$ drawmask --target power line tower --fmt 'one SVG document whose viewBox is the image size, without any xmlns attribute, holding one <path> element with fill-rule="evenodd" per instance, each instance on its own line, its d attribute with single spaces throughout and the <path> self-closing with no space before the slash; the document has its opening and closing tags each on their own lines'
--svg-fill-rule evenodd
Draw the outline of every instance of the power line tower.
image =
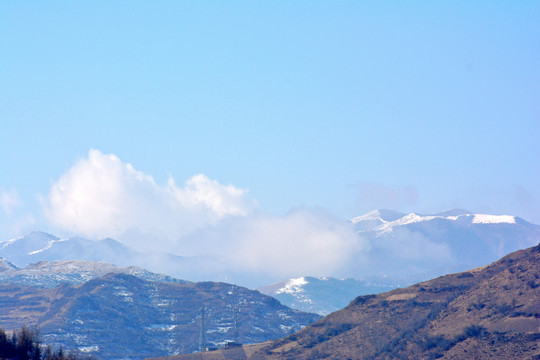
<svg viewBox="0 0 540 360">
<path fill-rule="evenodd" d="M 240 343 L 239 340 L 239 335 L 238 316 L 238 312 L 239 312 L 238 308 L 235 308 L 234 310 L 233 331 L 233 341 L 236 343 Z"/>
<path fill-rule="evenodd" d="M 206 351 L 207 347 L 207 339 L 206 318 L 206 309 L 204 303 L 201 307 L 200 318 L 200 330 L 199 347 L 199 351 L 202 352 Z"/>
</svg>

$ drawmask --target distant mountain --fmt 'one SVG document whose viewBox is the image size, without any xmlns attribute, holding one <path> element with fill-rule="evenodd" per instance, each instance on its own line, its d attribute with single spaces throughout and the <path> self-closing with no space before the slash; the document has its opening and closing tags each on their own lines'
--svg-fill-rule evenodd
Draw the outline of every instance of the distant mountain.
<svg viewBox="0 0 540 360">
<path fill-rule="evenodd" d="M 242 348 L 166 358 L 170 360 L 251 359 L 263 360 L 280 359 L 349 359 L 353 360 L 412 359 L 450 359 L 459 360 L 478 359 L 540 359 L 540 353 L 540 245 L 513 253 L 490 265 L 464 272 L 441 277 L 402 289 L 397 289 L 381 294 L 358 297 L 346 308 L 336 312 L 294 334 L 283 339 Z"/>
<path fill-rule="evenodd" d="M 516 216 L 504 215 L 475 214 L 465 210 L 455 209 L 444 212 L 430 215 L 425 215 L 413 213 L 405 214 L 389 210 L 377 210 L 352 219 L 352 224 L 360 237 L 369 244 L 370 249 L 366 254 L 365 261 L 358 263 L 357 272 L 360 276 L 367 273 L 371 276 L 388 276 L 402 283 L 416 281 L 491 263 L 505 254 L 535 245 L 540 241 L 540 226 L 528 222 Z"/>
<path fill-rule="evenodd" d="M 62 239 L 43 232 L 32 232 L 28 234 L 11 240 L 0 242 L 0 257 L 8 259 L 15 264 L 20 267 L 40 261 L 73 260 L 101 261 L 123 266 L 135 265 L 143 259 L 144 255 L 127 246 L 109 238 L 96 241 L 77 237 Z"/>
<path fill-rule="evenodd" d="M 24 326 L 39 326 L 44 342 L 63 346 L 67 350 L 76 350 L 96 356 L 101 359 L 142 359 L 146 357 L 188 353 L 198 350 L 201 325 L 201 306 L 206 307 L 207 346 L 223 347 L 227 342 L 238 341 L 245 343 L 261 342 L 286 336 L 318 320 L 320 316 L 287 308 L 274 299 L 258 292 L 230 284 L 209 282 L 197 283 L 179 283 L 147 281 L 135 276 L 122 273 L 115 273 L 96 278 L 79 285 L 63 284 L 54 288 L 46 288 L 8 283 L 0 283 L 0 326 L 6 329 L 16 329 Z M 58 263 L 44 265 L 57 267 Z"/>
<path fill-rule="evenodd" d="M 366 284 L 403 286 L 438 276 L 488 264 L 508 253 L 537 244 L 540 240 L 540 227 L 515 216 L 505 215 L 475 214 L 465 210 L 455 209 L 439 213 L 426 215 L 414 213 L 406 214 L 390 210 L 377 210 L 350 220 L 350 224 L 358 234 L 356 250 L 331 276 L 360 279 L 365 282 L 353 297 L 372 290 L 363 288 Z M 136 266 L 177 278 L 192 280 L 215 280 L 260 286 L 271 281 L 280 280 L 249 273 L 240 273 L 224 261 L 224 255 L 218 254 L 211 256 L 189 257 L 153 252 L 141 253 L 113 239 L 91 240 L 78 237 L 63 239 L 41 232 L 34 232 L 21 237 L 0 242 L 0 256 L 19 267 L 42 261 L 58 261 L 77 260 L 107 262 L 121 267 Z M 305 297 L 297 301 L 287 294 L 280 297 L 291 306 L 303 306 L 308 304 L 307 298 L 317 302 L 317 294 L 309 294 L 310 290 L 303 288 Z M 345 297 L 335 296 L 336 302 L 313 309 L 322 313 L 334 310 L 344 305 L 346 294 L 342 293 Z M 295 274 L 295 278 L 311 274 Z M 331 288 L 334 282 L 326 282 Z M 320 288 L 315 292 L 323 292 Z"/>
<path fill-rule="evenodd" d="M 0 257 L 7 259 L 17 266 L 22 267 L 42 261 L 64 261 L 75 260 L 99 262 L 103 262 L 125 267 L 136 266 L 180 278 L 198 263 L 198 258 L 186 258 L 166 253 L 150 252 L 141 253 L 113 239 L 108 238 L 101 240 L 92 240 L 76 237 L 62 239 L 46 233 L 36 231 L 20 237 L 0 242 Z"/>
<path fill-rule="evenodd" d="M 273 296 L 288 306 L 305 311 L 315 312 L 324 315 L 342 308 L 359 295 L 374 294 L 411 284 L 418 281 L 491 263 L 505 254 L 537 244 L 540 240 L 540 226 L 529 223 L 515 216 L 474 214 L 466 210 L 454 209 L 431 215 L 407 214 L 381 208 L 350 220 L 352 224 L 369 249 L 359 256 L 356 265 L 356 270 L 351 272 L 359 279 L 312 278 L 307 276 L 291 279 L 272 285 L 259 288 L 261 292 Z"/>
<path fill-rule="evenodd" d="M 355 228 L 357 231 L 366 230 L 372 230 L 386 223 L 394 221 L 399 219 L 405 216 L 406 214 L 399 212 L 391 210 L 385 209 L 378 209 L 352 219 L 351 222 L 355 224 Z"/>
<path fill-rule="evenodd" d="M 30 264 L 21 269 L 16 267 L 5 260 L 0 258 L 0 283 L 9 283 L 23 285 L 30 285 L 49 288 L 53 288 L 63 283 L 76 284 L 80 284 L 92 279 L 103 276 L 110 273 L 125 274 L 133 275 L 143 280 L 163 282 L 186 283 L 187 281 L 176 279 L 170 276 L 151 272 L 147 270 L 137 267 L 120 267 L 107 263 L 75 260 L 67 261 L 56 261 L 52 262 L 42 261 Z M 4 262 L 8 264 L 6 267 L 2 267 Z"/>
<path fill-rule="evenodd" d="M 274 297 L 287 306 L 304 311 L 325 315 L 341 309 L 347 305 L 356 297 L 360 295 L 380 293 L 398 287 L 382 283 L 375 283 L 365 280 L 328 278 L 300 277 L 275 284 L 259 288 L 258 290 L 263 293 Z"/>
<path fill-rule="evenodd" d="M 5 259 L 0 257 L 0 273 L 11 270 L 17 270 L 18 268 L 13 264 Z"/>
</svg>

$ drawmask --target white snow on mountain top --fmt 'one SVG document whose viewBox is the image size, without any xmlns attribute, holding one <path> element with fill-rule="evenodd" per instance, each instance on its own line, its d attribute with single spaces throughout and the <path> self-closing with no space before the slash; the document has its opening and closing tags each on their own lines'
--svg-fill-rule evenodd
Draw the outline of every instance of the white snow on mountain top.
<svg viewBox="0 0 540 360">
<path fill-rule="evenodd" d="M 406 225 L 410 224 L 438 219 L 454 221 L 462 221 L 469 222 L 473 224 L 500 224 L 504 223 L 511 224 L 516 224 L 516 217 L 508 215 L 493 215 L 468 213 L 464 210 L 448 211 L 443 213 L 432 215 L 421 215 L 416 213 L 404 214 L 387 210 L 376 210 L 352 219 L 351 222 L 356 225 L 363 223 L 370 223 L 373 225 L 370 230 L 375 229 L 383 231 L 390 231 L 393 227 Z"/>
<path fill-rule="evenodd" d="M 304 291 L 303 286 L 307 284 L 308 282 L 305 277 L 301 277 L 297 278 L 291 279 L 281 288 L 279 289 L 274 293 L 279 294 L 296 294 Z"/>
<path fill-rule="evenodd" d="M 479 214 L 475 214 L 472 222 L 475 223 L 491 224 L 496 223 L 506 223 L 515 224 L 516 222 L 516 218 L 515 216 L 503 215 L 491 215 Z"/>
<path fill-rule="evenodd" d="M 355 224 L 362 221 L 377 220 L 384 222 L 392 221 L 401 218 L 407 214 L 391 210 L 383 209 L 378 209 L 370 212 L 366 214 L 356 217 L 351 220 L 352 223 Z"/>
</svg>

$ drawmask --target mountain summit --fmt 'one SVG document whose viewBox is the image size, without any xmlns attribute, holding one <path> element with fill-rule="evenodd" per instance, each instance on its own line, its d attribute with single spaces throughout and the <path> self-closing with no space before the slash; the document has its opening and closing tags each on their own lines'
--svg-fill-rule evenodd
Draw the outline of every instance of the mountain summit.
<svg viewBox="0 0 540 360">
<path fill-rule="evenodd" d="M 400 278 L 409 283 L 432 277 L 488 264 L 508 253 L 536 245 L 540 240 L 540 226 L 528 222 L 516 216 L 471 213 L 465 210 L 455 209 L 435 214 L 402 213 L 386 210 L 376 210 L 352 219 L 351 223 L 358 234 L 368 245 L 366 260 L 356 268 L 356 273 Z"/>
</svg>

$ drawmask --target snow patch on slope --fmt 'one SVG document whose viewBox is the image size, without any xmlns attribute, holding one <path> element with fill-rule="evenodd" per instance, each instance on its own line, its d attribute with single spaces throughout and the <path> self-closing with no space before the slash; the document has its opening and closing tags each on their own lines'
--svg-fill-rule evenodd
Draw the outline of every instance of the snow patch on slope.
<svg viewBox="0 0 540 360">
<path fill-rule="evenodd" d="M 28 255 L 32 255 L 37 254 L 41 252 L 45 251 L 49 249 L 53 246 L 54 243 L 67 241 L 70 239 L 60 239 L 58 240 L 53 240 L 49 241 L 47 245 L 44 248 L 33 251 L 28 253 Z"/>
</svg>

